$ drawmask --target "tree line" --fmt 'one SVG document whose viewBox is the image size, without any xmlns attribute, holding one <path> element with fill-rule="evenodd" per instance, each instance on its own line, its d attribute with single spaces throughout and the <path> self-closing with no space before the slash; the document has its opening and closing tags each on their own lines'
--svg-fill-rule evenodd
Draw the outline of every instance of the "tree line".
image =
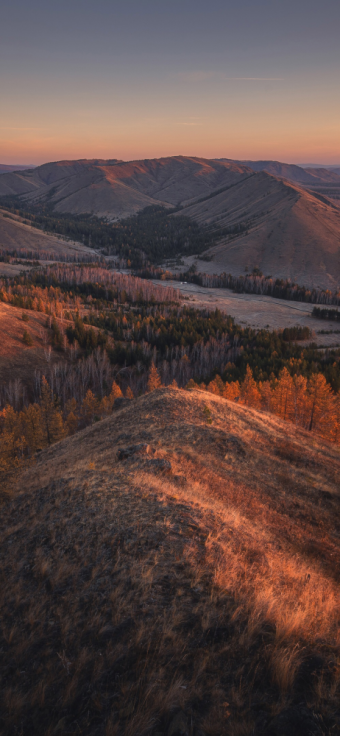
<svg viewBox="0 0 340 736">
<path fill-rule="evenodd" d="M 35 228 L 80 242 L 108 256 L 123 258 L 134 268 L 139 268 L 147 261 L 160 264 L 165 258 L 177 257 L 181 254 L 190 255 L 201 253 L 217 242 L 217 236 L 198 224 L 190 218 L 180 213 L 180 207 L 170 209 L 157 205 L 147 207 L 135 215 L 113 223 L 92 215 L 73 215 L 69 213 L 56 213 L 50 203 L 26 204 L 24 210 L 20 198 L 8 196 L 0 199 L 1 206 L 23 218 Z M 175 212 L 179 213 L 176 217 L 171 217 Z"/>
<path fill-rule="evenodd" d="M 194 283 L 200 286 L 210 288 L 226 288 L 238 293 L 245 293 L 270 296 L 274 298 L 318 304 L 340 305 L 340 289 L 332 291 L 328 289 L 310 288 L 296 284 L 289 279 L 274 278 L 270 276 L 264 276 L 258 268 L 254 268 L 252 272 L 237 277 L 227 273 L 216 274 L 198 273 L 195 264 L 184 272 L 172 272 L 159 267 L 150 265 L 143 268 L 135 270 L 135 275 L 147 279 L 158 279 Z"/>
<path fill-rule="evenodd" d="M 108 270 L 94 267 L 57 266 L 0 281 L 0 299 L 24 310 L 23 341 L 29 346 L 29 309 L 45 314 L 44 340 L 47 364 L 44 371 L 36 370 L 30 391 L 18 378 L 0 386 L 1 436 L 2 469 L 6 469 L 12 457 L 14 469 L 33 458 L 35 452 L 54 441 L 110 414 L 116 396 L 137 397 L 150 389 L 150 376 L 163 386 L 196 387 L 278 415 L 312 431 L 317 431 L 328 439 L 338 441 L 337 416 L 340 387 L 340 350 L 321 350 L 312 344 L 298 344 L 297 339 L 307 337 L 299 327 L 276 332 L 243 328 L 218 310 L 198 310 L 182 302 L 168 301 L 178 293 L 125 274 L 114 274 Z"/>
<path fill-rule="evenodd" d="M 44 375 L 41 381 L 39 400 L 17 411 L 8 403 L 0 412 L 0 496 L 6 494 L 17 472 L 27 465 L 33 463 L 36 453 L 56 442 L 111 415 L 113 411 L 115 400 L 123 396 L 122 390 L 116 381 L 113 381 L 111 388 L 100 400 L 89 388 L 80 403 L 74 396 L 65 402 L 63 408 Z M 248 365 L 243 381 L 224 382 L 218 375 L 207 384 L 197 384 L 192 378 L 186 383 L 185 390 L 195 389 L 216 395 L 252 408 L 274 414 L 286 421 L 292 422 L 297 426 L 318 434 L 329 441 L 340 444 L 340 394 L 335 394 L 322 374 L 313 374 L 310 379 L 300 375 L 291 376 L 285 367 L 277 378 L 273 377 L 267 382 L 255 382 L 251 369 Z M 162 386 L 162 380 L 159 371 L 152 361 L 148 374 L 148 380 L 144 390 L 150 392 Z M 132 400 L 135 395 L 129 386 L 125 393 L 127 399 Z M 174 378 L 169 386 L 179 388 Z"/>
</svg>

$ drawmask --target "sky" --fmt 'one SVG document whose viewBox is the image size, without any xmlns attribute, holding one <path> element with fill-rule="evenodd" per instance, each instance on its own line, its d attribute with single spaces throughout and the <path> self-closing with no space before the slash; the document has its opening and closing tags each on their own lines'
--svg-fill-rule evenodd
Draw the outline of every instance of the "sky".
<svg viewBox="0 0 340 736">
<path fill-rule="evenodd" d="M 44 0 L 0 0 L 0 163 L 34 164 L 65 159 L 96 158 L 141 159 L 175 155 L 201 156 L 207 158 L 272 159 L 294 163 L 340 164 L 340 0 L 173 0 L 59 0 L 55 3 Z"/>
</svg>

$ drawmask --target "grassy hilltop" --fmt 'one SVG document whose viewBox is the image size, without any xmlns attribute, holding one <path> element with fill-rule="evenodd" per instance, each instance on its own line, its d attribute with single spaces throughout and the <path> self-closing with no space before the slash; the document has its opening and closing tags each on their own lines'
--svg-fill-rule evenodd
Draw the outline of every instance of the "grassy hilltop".
<svg viewBox="0 0 340 736">
<path fill-rule="evenodd" d="M 2 684 L 1 733 L 6 734 L 70 734 L 235 735 L 339 734 L 339 638 L 338 634 L 339 588 L 339 448 L 276 418 L 202 391 L 182 391 L 169 388 L 156 390 L 118 409 L 108 418 L 41 452 L 35 465 L 20 476 L 13 498 L 1 508 L 1 678 Z"/>
</svg>

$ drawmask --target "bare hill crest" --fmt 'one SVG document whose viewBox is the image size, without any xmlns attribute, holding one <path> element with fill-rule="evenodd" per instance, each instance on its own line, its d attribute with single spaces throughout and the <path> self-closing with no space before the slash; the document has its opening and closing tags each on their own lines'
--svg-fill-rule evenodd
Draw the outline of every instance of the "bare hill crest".
<svg viewBox="0 0 340 736">
<path fill-rule="evenodd" d="M 24 734 L 68 733 L 77 730 L 92 735 L 192 734 L 196 736 L 219 736 L 223 733 L 263 736 L 280 736 L 289 732 L 325 736 L 339 730 L 339 669 L 335 666 L 338 656 L 339 540 L 334 531 L 339 523 L 339 451 L 279 420 L 202 392 L 161 389 L 132 402 L 106 420 L 42 452 L 36 465 L 20 479 L 18 495 L 1 509 L 1 567 L 3 582 L 0 609 L 1 618 L 2 734 L 9 736 L 19 730 Z"/>
<path fill-rule="evenodd" d="M 228 163 L 181 156 L 165 158 L 126 162 L 94 160 L 64 161 L 42 165 L 33 171 L 5 174 L 0 177 L 0 196 L 18 195 L 29 201 L 48 201 L 58 211 L 76 214 L 90 213 L 113 220 L 129 216 L 150 205 L 174 206 L 201 196 L 205 196 L 217 189 L 234 183 L 251 174 L 250 170 L 233 162 Z"/>
</svg>

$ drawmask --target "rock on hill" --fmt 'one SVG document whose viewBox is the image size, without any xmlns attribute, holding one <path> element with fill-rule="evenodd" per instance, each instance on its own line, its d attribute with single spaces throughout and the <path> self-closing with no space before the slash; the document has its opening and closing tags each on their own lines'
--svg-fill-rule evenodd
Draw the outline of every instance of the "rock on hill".
<svg viewBox="0 0 340 736">
<path fill-rule="evenodd" d="M 337 636 L 340 573 L 339 538 L 339 450 L 273 417 L 241 407 L 204 392 L 160 389 L 117 410 L 111 417 L 39 454 L 36 465 L 19 479 L 17 493 L 1 510 L 1 630 L 1 731 L 4 736 L 54 733 L 119 734 L 211 735 L 230 734 L 281 736 L 285 733 L 320 736 L 339 732 L 339 640 Z"/>
</svg>

